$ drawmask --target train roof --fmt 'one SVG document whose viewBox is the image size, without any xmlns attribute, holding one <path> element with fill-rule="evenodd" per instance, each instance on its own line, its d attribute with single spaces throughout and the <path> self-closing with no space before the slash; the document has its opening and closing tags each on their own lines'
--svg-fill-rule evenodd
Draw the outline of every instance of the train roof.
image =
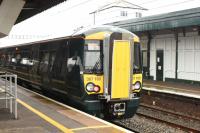
<svg viewBox="0 0 200 133">
<path fill-rule="evenodd" d="M 4 48 L 20 46 L 27 45 L 35 44 L 40 43 L 50 42 L 52 41 L 68 39 L 77 38 L 86 38 L 84 37 L 95 33 L 102 32 L 103 32 L 107 33 L 105 32 L 111 33 L 115 32 L 124 33 L 128 33 L 132 35 L 133 37 L 137 37 L 136 35 L 127 30 L 117 27 L 113 26 L 104 25 L 102 26 L 93 26 L 85 28 L 79 28 L 79 29 L 75 31 L 71 34 L 64 36 L 53 38 L 49 38 L 41 40 L 34 41 L 30 42 L 26 42 L 17 44 L 12 44 L 12 45 L 0 48 L 0 49 Z"/>
<path fill-rule="evenodd" d="M 93 26 L 85 28 L 84 28 L 76 33 L 75 35 L 80 34 L 88 35 L 93 33 L 102 32 L 100 31 L 105 32 L 112 32 L 127 33 L 134 35 L 132 36 L 136 36 L 136 35 L 129 31 L 125 29 L 120 28 L 115 26 L 106 25 L 102 25 L 100 26 Z"/>
</svg>

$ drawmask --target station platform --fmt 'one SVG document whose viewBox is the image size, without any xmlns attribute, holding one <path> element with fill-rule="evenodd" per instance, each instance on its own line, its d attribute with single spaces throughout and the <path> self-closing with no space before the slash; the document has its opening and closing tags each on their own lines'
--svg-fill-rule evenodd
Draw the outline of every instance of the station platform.
<svg viewBox="0 0 200 133">
<path fill-rule="evenodd" d="M 4 101 L 0 101 L 0 133 L 59 133 L 61 132 L 70 133 L 115 133 L 132 132 L 103 120 L 92 116 L 83 112 L 53 100 L 39 94 L 26 89 L 18 85 L 18 100 L 17 98 L 18 106 L 18 118 L 15 120 L 13 116 L 9 114 L 8 110 L 4 108 Z"/>
<path fill-rule="evenodd" d="M 200 86 L 187 84 L 183 83 L 169 82 L 156 81 L 150 80 L 144 80 L 143 85 L 143 90 L 158 92 L 171 94 L 187 97 L 193 98 L 200 99 Z"/>
</svg>

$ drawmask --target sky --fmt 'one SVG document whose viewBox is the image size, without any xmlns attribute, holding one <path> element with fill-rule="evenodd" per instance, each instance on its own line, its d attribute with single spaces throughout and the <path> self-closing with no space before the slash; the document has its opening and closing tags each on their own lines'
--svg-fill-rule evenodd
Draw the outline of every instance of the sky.
<svg viewBox="0 0 200 133">
<path fill-rule="evenodd" d="M 107 4 L 111 3 L 116 0 L 68 0 L 52 8 L 30 18 L 14 26 L 11 31 L 8 37 L 0 39 L 0 47 L 6 46 L 8 45 L 19 44 L 25 41 L 26 42 L 61 36 L 75 33 L 77 29 L 78 29 L 82 26 L 86 27 L 93 24 L 93 15 L 88 14 L 98 9 Z M 199 7 L 200 3 L 200 0 L 125 0 L 127 1 L 145 8 L 149 10 L 143 12 L 143 17 L 148 16 L 171 12 L 176 11 L 193 8 Z"/>
</svg>

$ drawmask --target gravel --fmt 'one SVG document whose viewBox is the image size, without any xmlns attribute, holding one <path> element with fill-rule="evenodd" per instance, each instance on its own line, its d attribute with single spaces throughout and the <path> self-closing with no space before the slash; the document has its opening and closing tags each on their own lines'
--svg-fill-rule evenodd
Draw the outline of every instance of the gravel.
<svg viewBox="0 0 200 133">
<path fill-rule="evenodd" d="M 137 132 L 144 133 L 186 133 L 186 132 L 179 129 L 175 128 L 163 123 L 160 123 L 156 121 L 150 119 L 144 118 L 146 117 L 139 116 L 136 114 L 135 116 L 129 119 L 123 120 L 116 120 L 115 122 L 119 124 L 132 129 Z"/>
</svg>

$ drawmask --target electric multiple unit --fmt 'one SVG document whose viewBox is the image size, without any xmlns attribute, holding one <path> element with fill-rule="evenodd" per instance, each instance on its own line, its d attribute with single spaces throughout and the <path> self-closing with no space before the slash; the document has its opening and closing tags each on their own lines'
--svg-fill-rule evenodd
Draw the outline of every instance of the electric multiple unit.
<svg viewBox="0 0 200 133">
<path fill-rule="evenodd" d="M 38 89 L 40 89 L 45 93 L 51 94 L 62 99 L 69 104 L 94 115 L 108 117 L 116 118 L 121 116 L 126 117 L 132 117 L 136 111 L 139 104 L 140 96 L 140 91 L 142 88 L 142 77 L 141 54 L 139 39 L 136 35 L 126 30 L 114 27 L 106 26 L 101 27 L 96 27 L 80 32 L 75 35 L 41 41 L 13 46 L 0 49 L 0 61 L 1 69 L 17 74 L 20 80 L 24 84 L 33 86 Z"/>
</svg>

